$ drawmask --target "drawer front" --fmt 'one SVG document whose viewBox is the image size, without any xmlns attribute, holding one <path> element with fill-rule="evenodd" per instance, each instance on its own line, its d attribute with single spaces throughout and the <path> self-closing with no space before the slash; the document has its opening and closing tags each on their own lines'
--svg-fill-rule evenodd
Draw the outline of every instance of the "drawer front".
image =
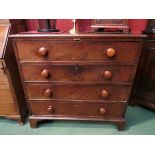
<svg viewBox="0 0 155 155">
<path fill-rule="evenodd" d="M 59 84 L 27 84 L 26 86 L 29 99 L 39 99 L 50 100 L 54 99 L 71 100 L 105 100 L 122 101 L 126 101 L 127 99 L 129 88 L 128 86 L 106 86 L 102 84 L 95 85 L 73 84 L 63 85 Z"/>
<path fill-rule="evenodd" d="M 132 81 L 133 69 L 133 67 L 129 66 L 120 66 L 100 65 L 78 65 L 74 64 L 76 65 L 21 65 L 24 78 L 25 81 L 40 81 L 67 82 L 122 82 L 127 83 Z"/>
<path fill-rule="evenodd" d="M 126 104 L 122 103 L 110 103 L 106 104 L 100 103 L 93 102 L 95 103 L 89 103 L 77 102 L 79 103 L 73 102 L 60 102 L 53 101 L 49 102 L 30 102 L 30 106 L 32 113 L 32 115 L 37 115 L 62 116 L 73 116 L 78 116 L 98 117 L 123 117 L 126 108 Z"/>
<path fill-rule="evenodd" d="M 16 43 L 20 61 L 98 61 L 103 62 L 101 61 L 114 62 L 125 62 L 132 63 L 136 61 L 138 57 L 138 51 L 140 46 L 138 42 L 111 42 L 105 41 L 99 40 L 101 41 L 93 40 L 83 40 L 79 42 L 75 41 L 45 41 L 39 40 L 41 41 L 17 41 Z M 111 50 L 107 52 L 107 50 L 112 48 L 116 51 L 111 51 Z M 108 55 L 106 54 L 109 53 Z"/>
</svg>

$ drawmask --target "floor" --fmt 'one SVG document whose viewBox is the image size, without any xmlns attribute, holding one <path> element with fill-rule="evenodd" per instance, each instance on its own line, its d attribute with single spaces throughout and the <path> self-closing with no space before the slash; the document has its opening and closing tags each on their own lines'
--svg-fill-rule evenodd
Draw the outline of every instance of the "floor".
<svg viewBox="0 0 155 155">
<path fill-rule="evenodd" d="M 118 131 L 115 125 L 111 124 L 93 122 L 77 121 L 60 121 L 44 122 L 40 123 L 40 124 L 37 129 L 31 129 L 28 122 L 23 126 L 19 126 L 15 121 L 9 120 L 2 118 L 0 118 L 0 135 L 56 135 L 107 135 L 154 135 L 155 133 L 155 112 L 136 106 L 134 107 L 128 106 L 127 110 L 126 119 L 127 124 L 126 125 L 126 129 L 123 131 Z"/>
</svg>

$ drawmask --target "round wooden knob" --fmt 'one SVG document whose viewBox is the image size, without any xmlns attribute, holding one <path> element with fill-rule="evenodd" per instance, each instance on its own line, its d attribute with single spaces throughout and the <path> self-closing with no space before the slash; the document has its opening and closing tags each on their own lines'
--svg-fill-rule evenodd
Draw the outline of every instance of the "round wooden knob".
<svg viewBox="0 0 155 155">
<path fill-rule="evenodd" d="M 41 56 L 47 56 L 48 52 L 47 48 L 43 47 L 41 47 L 40 49 L 39 47 L 38 54 Z"/>
<path fill-rule="evenodd" d="M 106 55 L 111 58 L 115 56 L 116 52 L 114 48 L 108 48 L 106 51 Z"/>
<path fill-rule="evenodd" d="M 44 92 L 44 96 L 49 97 L 51 97 L 53 95 L 53 91 L 52 93 L 51 89 L 46 89 Z"/>
<path fill-rule="evenodd" d="M 101 107 L 100 109 L 99 107 L 99 112 L 101 115 L 105 115 L 106 113 L 106 112 L 105 108 Z"/>
<path fill-rule="evenodd" d="M 47 112 L 52 113 L 54 112 L 54 108 L 52 106 L 48 106 L 47 111 Z"/>
<path fill-rule="evenodd" d="M 109 92 L 106 90 L 102 90 L 101 95 L 103 98 L 107 98 L 109 96 Z"/>
<path fill-rule="evenodd" d="M 112 72 L 108 70 L 104 71 L 104 77 L 107 79 L 111 79 L 112 77 Z"/>
<path fill-rule="evenodd" d="M 49 71 L 45 69 L 41 72 L 41 76 L 44 78 L 48 78 L 49 76 Z"/>
</svg>

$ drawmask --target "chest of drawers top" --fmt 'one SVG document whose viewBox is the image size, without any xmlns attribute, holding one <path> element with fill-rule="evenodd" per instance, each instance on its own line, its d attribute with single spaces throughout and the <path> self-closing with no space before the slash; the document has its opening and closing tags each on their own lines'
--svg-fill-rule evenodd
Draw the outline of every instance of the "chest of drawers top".
<svg viewBox="0 0 155 155">
<path fill-rule="evenodd" d="M 135 39 L 139 40 L 141 38 L 145 38 L 148 36 L 144 34 L 117 34 L 95 33 L 82 33 L 76 34 L 60 33 L 62 34 L 58 33 L 38 33 L 24 32 L 26 33 L 14 34 L 10 35 L 11 38 L 20 38 L 25 40 L 26 39 L 34 38 L 34 37 L 39 39 L 40 38 L 44 38 L 48 39 L 46 38 L 65 39 L 63 38 L 71 39 L 77 37 L 79 37 L 85 39 L 91 39 L 89 38 L 98 39 L 125 39 L 130 40 L 131 38 L 131 40 Z"/>
</svg>

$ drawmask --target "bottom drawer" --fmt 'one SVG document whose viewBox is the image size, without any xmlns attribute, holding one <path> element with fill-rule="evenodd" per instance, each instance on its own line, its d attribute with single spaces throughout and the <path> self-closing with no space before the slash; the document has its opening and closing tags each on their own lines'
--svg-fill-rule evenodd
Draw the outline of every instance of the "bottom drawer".
<svg viewBox="0 0 155 155">
<path fill-rule="evenodd" d="M 41 115 L 58 116 L 62 116 L 67 117 L 71 116 L 93 117 L 123 117 L 125 112 L 126 106 L 126 104 L 124 103 L 111 103 L 105 104 L 101 103 L 89 102 L 76 102 L 58 101 L 52 101 L 48 102 L 37 101 L 33 102 L 30 102 L 30 106 L 32 114 L 33 115 Z"/>
</svg>

